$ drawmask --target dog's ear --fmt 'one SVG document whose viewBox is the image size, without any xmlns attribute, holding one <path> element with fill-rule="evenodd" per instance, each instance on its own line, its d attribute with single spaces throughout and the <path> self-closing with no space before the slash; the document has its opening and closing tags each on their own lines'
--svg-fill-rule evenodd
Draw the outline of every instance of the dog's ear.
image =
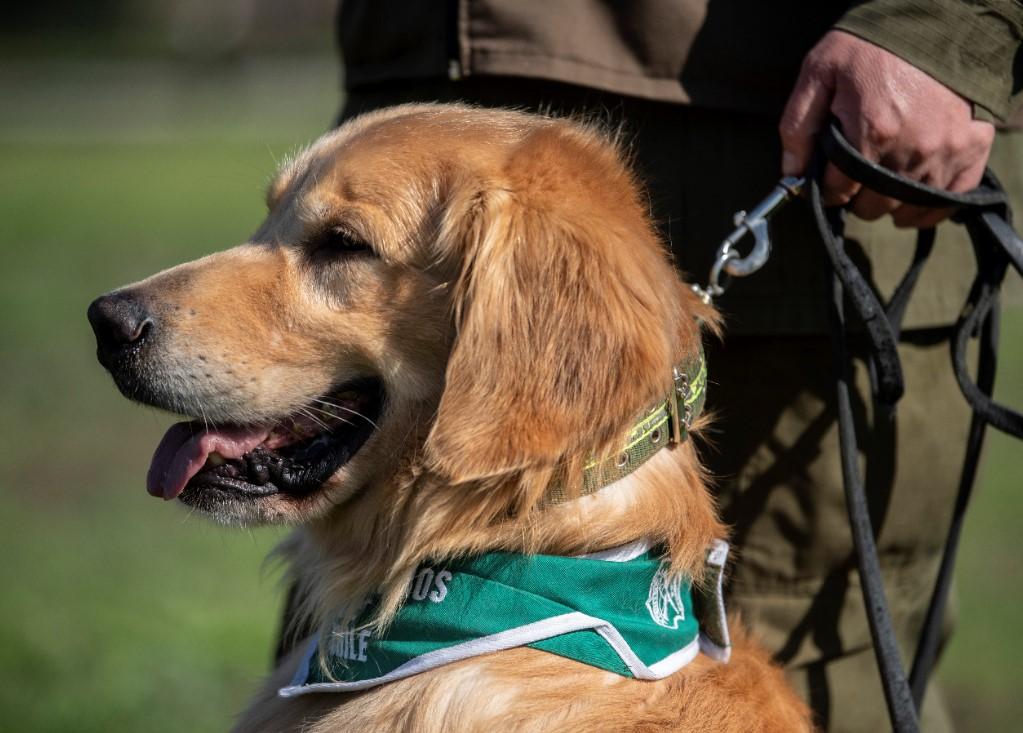
<svg viewBox="0 0 1023 733">
<path fill-rule="evenodd" d="M 701 304 L 677 278 L 651 226 L 636 185 L 613 147 L 593 133 L 557 123 L 530 133 L 511 156 L 499 181 L 453 208 L 446 226 L 461 259 L 461 273 L 454 295 L 457 333 L 436 420 L 427 441 L 427 453 L 434 469 L 459 483 L 527 468 L 552 467 L 565 458 L 601 448 L 619 438 L 644 405 L 668 390 L 673 362 L 696 347 L 699 336 L 693 317 Z"/>
</svg>

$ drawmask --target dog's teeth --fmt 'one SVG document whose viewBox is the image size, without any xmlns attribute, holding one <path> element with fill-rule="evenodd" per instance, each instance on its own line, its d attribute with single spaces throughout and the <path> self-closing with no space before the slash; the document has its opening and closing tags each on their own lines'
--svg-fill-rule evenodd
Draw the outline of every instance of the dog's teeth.
<svg viewBox="0 0 1023 733">
<path fill-rule="evenodd" d="M 217 452 L 211 452 L 207 457 L 207 463 L 212 466 L 216 467 L 222 465 L 226 463 L 226 459 Z"/>
</svg>

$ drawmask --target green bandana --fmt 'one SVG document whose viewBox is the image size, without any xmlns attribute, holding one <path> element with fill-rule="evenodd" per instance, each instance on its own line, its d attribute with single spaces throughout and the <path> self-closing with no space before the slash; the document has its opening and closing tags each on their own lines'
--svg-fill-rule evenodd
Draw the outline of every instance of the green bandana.
<svg viewBox="0 0 1023 733">
<path fill-rule="evenodd" d="M 493 552 L 469 558 L 423 566 L 416 572 L 405 603 L 382 638 L 361 627 L 374 611 L 371 603 L 351 629 L 334 629 L 327 647 L 326 674 L 317 655 L 318 639 L 313 639 L 290 685 L 278 691 L 284 697 L 319 691 L 332 692 L 361 690 L 403 678 L 456 661 L 514 647 L 529 646 L 631 678 L 649 680 L 665 678 L 690 662 L 701 651 L 719 661 L 728 661 L 729 643 L 721 593 L 721 575 L 727 554 L 728 544 L 717 540 L 706 560 L 711 573 L 705 594 L 693 588 L 684 578 L 669 578 L 666 562 L 644 542 L 578 557 Z"/>
</svg>

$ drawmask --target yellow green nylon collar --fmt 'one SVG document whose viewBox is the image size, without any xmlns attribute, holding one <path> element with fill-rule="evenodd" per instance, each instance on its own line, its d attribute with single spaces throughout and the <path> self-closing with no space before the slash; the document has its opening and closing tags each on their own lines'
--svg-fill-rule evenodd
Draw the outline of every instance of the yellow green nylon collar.
<svg viewBox="0 0 1023 733">
<path fill-rule="evenodd" d="M 697 357 L 685 364 L 674 369 L 672 390 L 666 397 L 645 413 L 634 425 L 626 439 L 624 447 L 614 455 L 591 459 L 584 468 L 582 485 L 577 495 L 571 495 L 560 482 L 551 485 L 544 500 L 547 505 L 561 503 L 577 497 L 594 493 L 630 474 L 666 445 L 684 441 L 693 420 L 700 414 L 705 400 L 707 380 L 707 368 L 702 348 Z"/>
</svg>

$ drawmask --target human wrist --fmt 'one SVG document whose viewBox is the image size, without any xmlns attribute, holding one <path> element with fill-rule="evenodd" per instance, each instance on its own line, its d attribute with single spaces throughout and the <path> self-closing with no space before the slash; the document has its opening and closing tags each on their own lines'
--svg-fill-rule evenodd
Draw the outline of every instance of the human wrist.
<svg viewBox="0 0 1023 733">
<path fill-rule="evenodd" d="M 835 28 L 861 38 L 894 53 L 973 103 L 976 118 L 1004 120 L 1010 116 L 1013 106 L 1013 60 L 1020 46 L 1023 29 L 1023 5 L 1013 0 L 985 0 L 981 2 L 964 2 L 960 0 L 875 0 L 854 6 L 836 23 Z"/>
</svg>

